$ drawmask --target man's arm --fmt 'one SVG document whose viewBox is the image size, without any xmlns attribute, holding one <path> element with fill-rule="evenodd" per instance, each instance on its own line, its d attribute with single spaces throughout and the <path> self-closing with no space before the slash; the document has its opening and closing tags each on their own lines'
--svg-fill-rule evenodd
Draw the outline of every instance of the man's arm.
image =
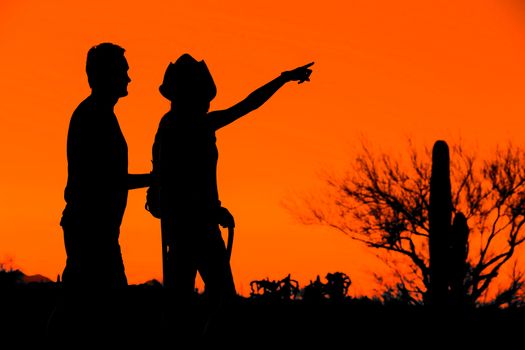
<svg viewBox="0 0 525 350">
<path fill-rule="evenodd" d="M 128 174 L 127 180 L 128 184 L 128 190 L 140 188 L 149 187 L 151 184 L 152 177 L 151 173 L 146 173 L 148 174 Z"/>
</svg>

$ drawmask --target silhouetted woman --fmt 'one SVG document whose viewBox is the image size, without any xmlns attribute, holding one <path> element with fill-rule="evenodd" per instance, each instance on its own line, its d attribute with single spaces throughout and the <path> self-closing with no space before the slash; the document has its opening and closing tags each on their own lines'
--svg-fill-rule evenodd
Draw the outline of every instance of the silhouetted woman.
<svg viewBox="0 0 525 350">
<path fill-rule="evenodd" d="M 222 206 L 219 198 L 216 173 L 218 156 L 215 132 L 264 104 L 284 84 L 291 81 L 307 82 L 312 71 L 308 69 L 313 63 L 286 72 L 253 92 L 244 100 L 228 109 L 209 112 L 210 103 L 216 95 L 216 88 L 212 77 L 204 61 L 198 61 L 188 54 L 184 54 L 174 63 L 170 63 L 165 73 L 163 82 L 159 89 L 162 95 L 171 102 L 171 109 L 161 120 L 153 148 L 154 171 L 160 184 L 161 222 L 164 252 L 164 285 L 173 288 L 176 300 L 181 305 L 189 305 L 194 295 L 196 272 L 200 273 L 205 285 L 205 294 L 211 310 L 235 297 L 236 293 L 231 270 L 219 226 L 234 227 L 234 219 L 228 210 Z"/>
</svg>

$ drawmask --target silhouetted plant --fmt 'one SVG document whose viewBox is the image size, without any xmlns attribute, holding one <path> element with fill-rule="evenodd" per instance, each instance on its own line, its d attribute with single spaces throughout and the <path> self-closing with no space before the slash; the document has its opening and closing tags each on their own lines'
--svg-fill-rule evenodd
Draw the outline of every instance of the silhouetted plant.
<svg viewBox="0 0 525 350">
<path fill-rule="evenodd" d="M 469 248 L 468 241 L 470 229 L 467 224 L 467 221 L 463 213 L 460 212 L 455 215 L 452 227 L 451 235 L 449 238 L 447 266 L 448 272 L 448 303 L 452 305 L 463 307 L 468 303 L 466 286 L 466 282 L 468 269 L 468 254 Z"/>
<path fill-rule="evenodd" d="M 351 280 L 349 276 L 341 272 L 337 272 L 333 273 L 328 273 L 326 276 L 327 281 L 325 285 L 326 295 L 327 293 L 328 298 L 334 301 L 341 301 L 347 296 L 348 290 L 351 284 Z"/>
<path fill-rule="evenodd" d="M 286 301 L 295 300 L 299 291 L 299 285 L 297 281 L 292 279 L 290 273 L 286 277 L 281 280 L 270 280 L 266 278 L 262 280 L 255 280 L 250 283 L 251 293 L 250 291 L 250 296 L 255 299 L 260 299 L 270 301 Z"/>
<path fill-rule="evenodd" d="M 394 285 L 386 285 L 385 288 L 381 294 L 381 299 L 384 305 L 396 305 L 411 306 L 419 304 L 414 301 L 410 291 L 407 287 L 405 283 L 399 282 Z"/>
<path fill-rule="evenodd" d="M 322 283 L 318 274 L 314 281 L 310 281 L 308 285 L 304 287 L 303 292 L 302 298 L 305 302 L 316 303 L 323 301 L 326 297 L 326 291 L 323 282 Z"/>
<path fill-rule="evenodd" d="M 261 280 L 255 280 L 250 282 L 250 287 L 251 289 L 250 296 L 256 298 L 260 297 L 264 297 L 275 294 L 279 286 L 277 281 L 273 280 L 269 280 L 269 277 Z"/>
<path fill-rule="evenodd" d="M 283 300 L 291 300 L 296 299 L 297 296 L 299 291 L 299 285 L 297 281 L 292 279 L 290 274 L 289 274 L 279 282 L 279 286 L 278 293 L 280 299 Z"/>
<path fill-rule="evenodd" d="M 443 141 L 439 141 L 434 144 L 432 155 L 428 217 L 429 223 L 428 237 L 429 245 L 429 274 L 428 295 L 429 299 L 433 304 L 440 305 L 446 304 L 448 292 L 448 278 L 447 274 L 448 244 L 451 235 L 452 201 L 450 174 L 450 159 L 448 145 Z"/>
<path fill-rule="evenodd" d="M 456 213 L 452 224 L 453 211 L 450 172 L 450 161 L 449 148 L 445 141 L 437 141 L 434 145 L 432 153 L 432 166 L 430 182 L 429 209 L 429 282 L 428 293 L 429 301 L 436 306 L 452 305 L 460 307 L 464 305 L 466 292 L 464 286 L 468 253 L 468 241 L 469 229 L 465 216 L 460 212 Z"/>
<path fill-rule="evenodd" d="M 23 278 L 24 274 L 20 270 L 11 268 L 6 268 L 4 264 L 0 262 L 0 289 L 11 288 L 18 285 L 23 282 Z"/>
<path fill-rule="evenodd" d="M 326 283 L 321 282 L 319 274 L 314 281 L 310 281 L 310 284 L 304 287 L 302 297 L 304 301 L 311 302 L 319 302 L 325 300 L 329 300 L 335 302 L 341 302 L 346 298 L 351 282 L 350 278 L 345 274 L 341 272 L 337 272 L 333 273 L 328 273 L 325 277 L 327 281 Z"/>
<path fill-rule="evenodd" d="M 358 155 L 351 169 L 341 177 L 328 177 L 327 182 L 329 189 L 322 197 L 306 201 L 306 207 L 290 207 L 295 213 L 306 224 L 323 224 L 336 229 L 356 240 L 385 252 L 380 256 L 394 270 L 395 284 L 401 283 L 413 303 L 420 303 L 427 298 L 430 285 L 429 221 L 431 165 L 431 153 L 429 149 L 419 153 L 412 144 L 406 159 L 397 159 L 385 154 L 375 154 L 364 144 L 362 150 Z M 483 301 L 501 302 L 493 283 L 501 273 L 504 265 L 515 260 L 514 254 L 518 246 L 524 242 L 525 236 L 522 229 L 525 221 L 525 153 L 523 149 L 510 144 L 502 149 L 498 149 L 481 161 L 458 145 L 452 146 L 450 160 L 451 201 L 452 213 L 458 217 L 460 211 L 464 215 L 463 240 L 469 239 L 466 245 L 455 243 L 455 259 L 462 260 L 469 244 L 470 248 L 466 265 L 460 273 L 464 276 L 462 286 L 465 302 L 471 304 Z M 503 290 L 518 292 L 511 286 L 521 286 L 524 277 L 520 274 L 513 274 L 508 288 Z"/>
</svg>

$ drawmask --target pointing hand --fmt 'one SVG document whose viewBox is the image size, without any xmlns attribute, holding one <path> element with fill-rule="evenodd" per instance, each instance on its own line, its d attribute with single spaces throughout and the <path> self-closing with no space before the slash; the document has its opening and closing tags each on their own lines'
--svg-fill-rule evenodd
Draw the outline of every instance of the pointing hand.
<svg viewBox="0 0 525 350">
<path fill-rule="evenodd" d="M 292 70 L 283 72 L 281 75 L 288 81 L 298 81 L 298 85 L 306 81 L 310 81 L 309 77 L 311 76 L 312 70 L 308 68 L 311 67 L 314 63 L 314 61 L 303 66 L 296 68 Z"/>
</svg>

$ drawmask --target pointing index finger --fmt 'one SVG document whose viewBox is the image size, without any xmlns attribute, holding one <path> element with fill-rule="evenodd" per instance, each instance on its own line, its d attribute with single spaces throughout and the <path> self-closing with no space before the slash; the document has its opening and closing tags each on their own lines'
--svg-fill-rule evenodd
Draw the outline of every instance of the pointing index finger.
<svg viewBox="0 0 525 350">
<path fill-rule="evenodd" d="M 307 64 L 301 67 L 302 68 L 306 68 L 304 69 L 311 67 L 313 65 L 314 65 L 315 62 L 311 62 Z"/>
</svg>

